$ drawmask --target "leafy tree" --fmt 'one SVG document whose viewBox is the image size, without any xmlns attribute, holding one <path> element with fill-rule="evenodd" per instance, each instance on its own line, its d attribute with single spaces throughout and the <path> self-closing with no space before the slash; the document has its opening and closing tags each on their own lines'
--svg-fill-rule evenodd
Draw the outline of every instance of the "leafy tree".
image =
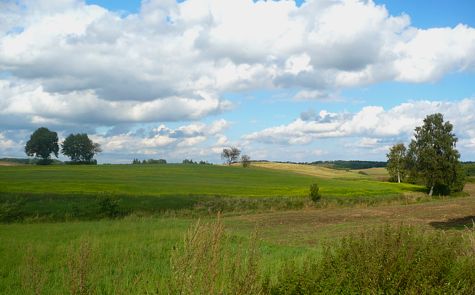
<svg viewBox="0 0 475 295">
<path fill-rule="evenodd" d="M 234 147 L 229 147 L 231 148 L 224 148 L 221 154 L 221 158 L 225 160 L 228 165 L 230 165 L 233 163 L 237 162 L 238 159 L 241 152 L 238 148 Z"/>
<path fill-rule="evenodd" d="M 83 133 L 84 134 L 71 134 L 66 138 L 62 144 L 62 153 L 70 158 L 73 163 L 92 163 L 93 157 L 102 151 L 99 144 L 94 142 L 90 140 L 87 134 Z"/>
<path fill-rule="evenodd" d="M 403 179 L 405 175 L 406 171 L 406 148 L 404 144 L 400 143 L 391 147 L 389 152 L 387 155 L 388 160 L 387 169 L 390 175 L 391 179 L 397 180 L 398 183 L 401 183 L 401 179 Z"/>
<path fill-rule="evenodd" d="M 42 158 L 43 159 L 37 163 L 39 164 L 50 164 L 51 162 L 50 156 L 52 152 L 57 158 L 59 150 L 58 141 L 58 137 L 56 132 L 51 131 L 44 127 L 40 127 L 30 136 L 30 140 L 26 144 L 25 149 L 25 153 L 29 156 L 33 156 Z"/>
<path fill-rule="evenodd" d="M 249 167 L 251 163 L 251 159 L 250 156 L 246 155 L 242 155 L 241 158 L 241 163 L 244 168 L 245 168 Z"/>
<path fill-rule="evenodd" d="M 415 129 L 414 138 L 410 143 L 407 155 L 407 160 L 411 173 L 416 173 L 422 179 L 429 190 L 429 196 L 434 193 L 441 194 L 449 194 L 456 191 L 462 191 L 464 184 L 464 175 L 463 170 L 459 161 L 460 155 L 456 148 L 457 139 L 453 131 L 453 125 L 449 122 L 444 122 L 442 114 L 438 113 L 427 116 L 424 120 L 423 125 Z"/>
</svg>

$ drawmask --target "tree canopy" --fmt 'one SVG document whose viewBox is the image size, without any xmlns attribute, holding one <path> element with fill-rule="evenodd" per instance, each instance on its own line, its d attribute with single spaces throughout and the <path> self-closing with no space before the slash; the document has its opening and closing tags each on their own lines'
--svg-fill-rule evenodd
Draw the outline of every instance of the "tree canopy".
<svg viewBox="0 0 475 295">
<path fill-rule="evenodd" d="M 451 192 L 462 191 L 464 184 L 464 174 L 461 165 L 459 161 L 460 155 L 456 148 L 457 138 L 453 132 L 453 125 L 449 122 L 444 122 L 443 115 L 438 113 L 427 116 L 423 121 L 423 125 L 415 128 L 414 137 L 409 146 L 407 154 L 407 161 L 411 174 L 417 173 L 419 178 L 421 178 L 429 190 L 429 195 L 435 194 L 450 194 Z"/>
<path fill-rule="evenodd" d="M 102 151 L 99 144 L 95 143 L 91 140 L 89 138 L 87 134 L 83 133 L 84 134 L 71 134 L 66 138 L 62 144 L 62 153 L 70 158 L 73 163 L 92 163 L 94 155 Z"/>
<path fill-rule="evenodd" d="M 228 165 L 230 165 L 233 163 L 237 162 L 238 159 L 241 152 L 237 147 L 232 147 L 228 148 L 224 148 L 221 155 L 221 158 L 225 160 Z"/>
<path fill-rule="evenodd" d="M 406 169 L 405 170 L 406 156 L 406 148 L 402 142 L 391 147 L 389 152 L 387 155 L 388 160 L 387 167 L 391 180 L 398 181 L 396 182 L 401 183 L 402 179 L 404 178 Z"/>
<path fill-rule="evenodd" d="M 58 137 L 56 132 L 50 131 L 48 128 L 42 127 L 36 130 L 30 137 L 25 147 L 25 153 L 29 156 L 33 156 L 38 157 L 42 159 L 38 164 L 50 164 L 51 162 L 50 157 L 52 153 L 58 158 L 59 147 L 58 142 Z"/>
</svg>

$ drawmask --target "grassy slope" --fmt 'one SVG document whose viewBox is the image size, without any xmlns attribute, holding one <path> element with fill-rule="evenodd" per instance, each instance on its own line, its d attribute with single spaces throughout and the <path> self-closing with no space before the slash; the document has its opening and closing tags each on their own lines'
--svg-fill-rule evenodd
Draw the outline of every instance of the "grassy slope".
<svg viewBox="0 0 475 295">
<path fill-rule="evenodd" d="M 68 273 L 67 258 L 85 240 L 92 244 L 92 259 L 90 267 L 90 275 L 94 280 L 95 287 L 102 294 L 113 294 L 119 292 L 135 294 L 154 293 L 162 289 L 170 273 L 169 255 L 173 245 L 180 242 L 184 233 L 193 220 L 180 218 L 148 219 L 137 219 L 108 220 L 89 222 L 26 224 L 0 225 L 0 294 L 23 294 L 21 287 L 21 278 L 22 268 L 27 267 L 27 254 L 30 250 L 37 259 L 37 266 L 46 278 L 43 289 L 46 294 L 63 294 L 68 292 L 67 271 Z M 449 229 L 452 234 L 458 235 L 465 224 L 469 226 L 475 207 L 475 185 L 468 185 L 467 190 L 472 193 L 472 197 L 441 200 L 427 203 L 408 205 L 397 205 L 362 208 L 339 208 L 315 209 L 229 217 L 224 219 L 233 244 L 246 240 L 257 225 L 261 239 L 262 267 L 271 273 L 279 268 L 286 259 L 305 259 L 306 255 L 318 255 L 321 242 L 340 238 L 359 231 L 388 223 L 393 224 L 407 223 L 422 227 L 428 230 Z"/>
<path fill-rule="evenodd" d="M 41 166 L 1 167 L 0 172 L 0 192 L 18 192 L 64 194 L 95 194 L 99 192 L 109 192 L 117 194 L 141 196 L 142 195 L 164 196 L 171 195 L 218 195 L 247 196 L 302 195 L 312 181 L 311 177 L 298 175 L 282 171 L 278 172 L 261 169 L 244 169 L 240 167 L 233 167 L 198 165 L 110 165 L 88 166 Z"/>
<path fill-rule="evenodd" d="M 247 197 L 258 196 L 306 196 L 311 183 L 316 182 L 320 185 L 322 194 L 328 196 L 373 196 L 397 194 L 407 191 L 418 191 L 420 187 L 404 184 L 382 183 L 357 173 L 341 171 L 319 167 L 313 172 L 305 171 L 306 167 L 281 167 L 277 169 L 267 169 L 260 167 L 254 167 L 250 168 L 200 165 L 111 165 L 89 166 L 61 166 L 34 166 L 0 167 L 0 192 L 7 193 L 85 194 L 95 194 L 106 192 L 122 195 L 141 196 L 151 195 L 156 196 L 218 195 Z"/>
</svg>

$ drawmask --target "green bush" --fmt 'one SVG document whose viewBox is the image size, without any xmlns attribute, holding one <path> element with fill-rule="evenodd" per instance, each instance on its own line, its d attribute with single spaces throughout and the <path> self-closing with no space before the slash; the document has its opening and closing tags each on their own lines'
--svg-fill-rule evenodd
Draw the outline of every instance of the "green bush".
<svg viewBox="0 0 475 295">
<path fill-rule="evenodd" d="M 24 218 L 23 217 L 22 206 L 23 205 L 21 201 L 8 201 L 0 203 L 0 222 L 12 222 L 19 221 Z"/>
<path fill-rule="evenodd" d="M 319 188 L 318 184 L 315 183 L 310 186 L 310 195 L 309 195 L 312 201 L 317 202 L 321 200 L 321 194 L 319 192 Z"/>
<path fill-rule="evenodd" d="M 98 215 L 98 216 L 110 218 L 114 218 L 119 217 L 123 215 L 119 208 L 119 203 L 117 199 L 110 197 L 105 197 L 99 198 L 98 203 L 99 210 Z"/>
<path fill-rule="evenodd" d="M 471 270 L 475 265 L 474 255 L 465 253 L 466 246 L 460 238 L 450 237 L 441 232 L 428 234 L 414 228 L 401 226 L 396 228 L 387 226 L 359 236 L 349 236 L 335 245 L 327 246 L 321 259 L 310 261 L 302 266 L 294 265 L 284 269 L 277 283 L 270 290 L 270 294 L 313 294 L 318 293 L 341 294 L 475 294 L 475 276 Z"/>
</svg>

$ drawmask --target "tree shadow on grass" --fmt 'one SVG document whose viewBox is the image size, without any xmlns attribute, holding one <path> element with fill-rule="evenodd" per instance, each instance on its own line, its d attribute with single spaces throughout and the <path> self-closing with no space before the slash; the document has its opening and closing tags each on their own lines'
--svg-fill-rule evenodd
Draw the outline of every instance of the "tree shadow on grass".
<svg viewBox="0 0 475 295">
<path fill-rule="evenodd" d="M 430 222 L 429 224 L 433 227 L 437 229 L 458 229 L 473 228 L 474 226 L 475 219 L 475 215 L 470 215 L 472 216 L 467 216 L 459 218 L 456 218 L 450 219 L 446 221 L 438 221 Z"/>
</svg>

